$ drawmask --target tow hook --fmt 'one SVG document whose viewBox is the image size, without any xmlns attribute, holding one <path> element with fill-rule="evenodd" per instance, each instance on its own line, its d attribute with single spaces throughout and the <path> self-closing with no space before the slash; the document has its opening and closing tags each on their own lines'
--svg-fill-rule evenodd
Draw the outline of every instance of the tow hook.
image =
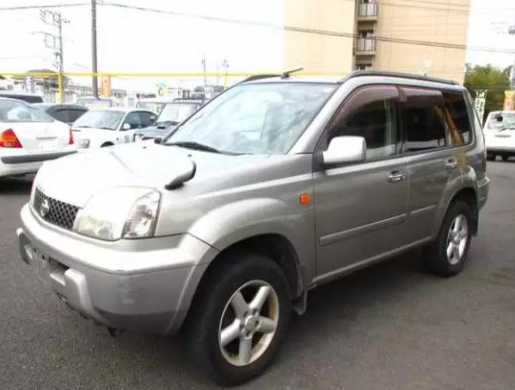
<svg viewBox="0 0 515 390">
<path fill-rule="evenodd" d="M 116 329 L 111 327 L 107 327 L 108 333 L 114 338 L 118 338 L 124 331 L 120 329 Z"/>
</svg>

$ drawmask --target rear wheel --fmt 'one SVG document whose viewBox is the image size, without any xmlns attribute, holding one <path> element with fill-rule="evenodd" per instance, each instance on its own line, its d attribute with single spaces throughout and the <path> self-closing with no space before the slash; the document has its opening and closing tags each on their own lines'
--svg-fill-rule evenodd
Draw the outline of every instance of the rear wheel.
<svg viewBox="0 0 515 390">
<path fill-rule="evenodd" d="M 425 252 L 425 263 L 427 268 L 432 272 L 438 275 L 447 277 L 455 275 L 462 270 L 466 261 L 471 238 L 472 218 L 472 212 L 469 205 L 466 202 L 458 200 L 451 204 L 445 218 L 439 235 L 436 241 L 429 246 Z"/>
<path fill-rule="evenodd" d="M 504 161 L 508 161 L 510 156 L 508 155 L 502 155 L 502 160 Z"/>
<path fill-rule="evenodd" d="M 260 255 L 245 253 L 231 256 L 214 265 L 203 282 L 185 327 L 195 360 L 200 363 L 213 378 L 223 384 L 233 385 L 247 381 L 262 373 L 273 359 L 285 334 L 291 311 L 291 306 L 288 282 L 279 266 L 271 260 Z"/>
<path fill-rule="evenodd" d="M 494 154 L 487 154 L 487 160 L 490 161 L 494 161 L 496 157 Z"/>
</svg>

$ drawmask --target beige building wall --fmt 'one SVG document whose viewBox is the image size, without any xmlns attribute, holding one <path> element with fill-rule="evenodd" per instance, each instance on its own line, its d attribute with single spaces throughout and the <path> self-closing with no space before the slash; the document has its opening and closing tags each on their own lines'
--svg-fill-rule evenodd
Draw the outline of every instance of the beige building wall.
<svg viewBox="0 0 515 390">
<path fill-rule="evenodd" d="M 284 30 L 284 46 L 283 63 L 284 69 L 304 68 L 304 72 L 348 74 L 354 67 L 353 50 L 353 39 L 341 37 L 290 31 Z M 284 0 L 284 25 L 312 29 L 334 31 L 349 34 L 354 34 L 356 29 L 355 2 L 346 0 Z"/>
<path fill-rule="evenodd" d="M 390 0 L 384 1 L 378 0 L 378 18 L 375 28 L 375 36 L 388 38 L 447 43 L 461 45 L 467 45 L 467 38 L 469 7 L 469 0 L 453 0 L 450 7 L 447 0 L 433 0 L 429 2 L 411 2 L 404 0 Z M 426 70 L 429 76 L 441 77 L 454 80 L 462 83 L 464 79 L 466 50 L 388 42 L 377 41 L 375 56 L 373 60 L 373 68 L 378 69 L 414 73 L 420 73 Z M 434 10 L 429 8 L 439 8 Z"/>
</svg>

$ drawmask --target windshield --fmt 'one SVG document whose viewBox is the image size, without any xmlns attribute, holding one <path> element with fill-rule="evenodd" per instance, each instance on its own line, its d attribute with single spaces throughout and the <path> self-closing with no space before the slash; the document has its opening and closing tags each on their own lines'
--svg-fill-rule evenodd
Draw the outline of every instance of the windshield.
<svg viewBox="0 0 515 390">
<path fill-rule="evenodd" d="M 164 108 L 159 116 L 156 121 L 156 124 L 163 123 L 169 123 L 173 125 L 181 123 L 197 110 L 197 105 L 193 104 L 177 103 L 168 103 Z"/>
<path fill-rule="evenodd" d="M 0 122 L 50 122 L 55 121 L 51 117 L 39 109 L 15 100 L 0 100 Z"/>
<path fill-rule="evenodd" d="M 149 110 L 159 115 L 163 109 L 165 105 L 165 103 L 159 102 L 149 102 L 139 101 L 136 105 L 137 108 L 141 108 L 147 110 Z"/>
<path fill-rule="evenodd" d="M 265 84 L 246 84 L 234 87 L 229 90 L 198 111 L 186 122 L 170 135 L 164 144 L 183 143 L 197 143 L 226 153 L 243 154 L 286 154 L 300 136 L 328 98 L 336 90 L 336 85 L 324 84 L 292 83 L 267 83 Z"/>
<path fill-rule="evenodd" d="M 493 112 L 489 117 L 487 128 L 490 130 L 498 130 L 515 129 L 515 112 Z"/>
<path fill-rule="evenodd" d="M 77 104 L 78 105 L 86 107 L 89 109 L 104 108 L 108 108 L 113 106 L 113 102 L 110 100 L 106 99 L 84 98 L 80 98 L 82 99 L 78 99 Z"/>
<path fill-rule="evenodd" d="M 118 128 L 121 121 L 124 116 L 124 112 L 120 111 L 95 110 L 93 111 L 89 111 L 83 115 L 77 120 L 73 126 L 75 128 L 96 128 L 110 130 L 115 130 Z"/>
</svg>

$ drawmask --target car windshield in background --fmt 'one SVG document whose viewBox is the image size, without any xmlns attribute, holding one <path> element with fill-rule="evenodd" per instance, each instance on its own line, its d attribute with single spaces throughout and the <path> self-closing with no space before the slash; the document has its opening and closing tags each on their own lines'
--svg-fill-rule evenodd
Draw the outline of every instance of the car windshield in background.
<svg viewBox="0 0 515 390">
<path fill-rule="evenodd" d="M 78 119 L 75 123 L 73 127 L 76 128 L 94 128 L 110 130 L 116 130 L 124 116 L 124 112 L 120 111 L 94 110 L 86 113 Z"/>
<path fill-rule="evenodd" d="M 151 111 L 159 115 L 162 111 L 165 105 L 165 103 L 161 102 L 149 102 L 139 101 L 136 105 L 137 108 L 139 108 Z"/>
<path fill-rule="evenodd" d="M 335 85 L 316 83 L 264 83 L 240 85 L 232 88 L 214 100 L 196 113 L 165 141 L 165 144 L 198 144 L 227 153 L 240 154 L 286 154 L 304 131 L 326 101 L 335 90 Z"/>
<path fill-rule="evenodd" d="M 77 101 L 77 105 L 83 106 L 89 109 L 108 108 L 113 106 L 113 102 L 111 100 L 103 99 L 86 98 L 82 98 Z"/>
<path fill-rule="evenodd" d="M 52 118 L 41 110 L 26 104 L 13 100 L 4 100 L 0 99 L 0 122 L 52 122 L 54 118 Z"/>
<path fill-rule="evenodd" d="M 489 120 L 488 129 L 493 130 L 505 130 L 510 129 L 515 130 L 515 112 L 503 112 L 498 114 L 494 113 Z"/>
<path fill-rule="evenodd" d="M 181 103 L 167 103 L 156 121 L 156 124 L 165 124 L 175 125 L 180 123 L 186 119 L 197 110 L 197 105 L 193 104 Z"/>
</svg>

